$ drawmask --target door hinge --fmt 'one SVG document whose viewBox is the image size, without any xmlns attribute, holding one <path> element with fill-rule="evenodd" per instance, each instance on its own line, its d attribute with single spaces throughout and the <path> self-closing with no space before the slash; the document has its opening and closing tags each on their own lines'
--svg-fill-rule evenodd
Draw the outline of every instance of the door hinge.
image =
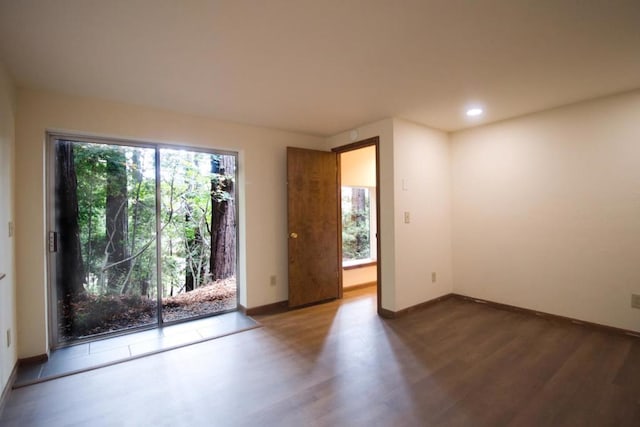
<svg viewBox="0 0 640 427">
<path fill-rule="evenodd" d="M 49 234 L 48 244 L 49 248 L 49 252 L 53 253 L 57 252 L 58 242 L 58 233 L 54 231 L 50 231 Z"/>
</svg>

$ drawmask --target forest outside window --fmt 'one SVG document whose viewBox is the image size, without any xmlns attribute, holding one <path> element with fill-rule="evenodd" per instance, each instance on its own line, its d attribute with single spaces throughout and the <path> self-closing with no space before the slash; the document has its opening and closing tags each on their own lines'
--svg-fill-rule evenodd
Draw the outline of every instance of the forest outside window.
<svg viewBox="0 0 640 427">
<path fill-rule="evenodd" d="M 49 167 L 49 225 L 51 246 L 49 267 L 53 346 L 127 330 L 211 315 L 237 309 L 236 270 L 237 266 L 236 187 L 237 153 L 162 146 L 154 144 L 50 134 Z"/>
<path fill-rule="evenodd" d="M 372 201 L 375 197 L 375 193 L 374 189 L 367 187 L 359 187 L 343 186 L 341 191 L 342 205 L 342 237 L 343 267 L 347 267 L 370 263 L 376 259 L 375 248 L 375 224 L 375 219 L 371 207 L 373 205 Z"/>
</svg>

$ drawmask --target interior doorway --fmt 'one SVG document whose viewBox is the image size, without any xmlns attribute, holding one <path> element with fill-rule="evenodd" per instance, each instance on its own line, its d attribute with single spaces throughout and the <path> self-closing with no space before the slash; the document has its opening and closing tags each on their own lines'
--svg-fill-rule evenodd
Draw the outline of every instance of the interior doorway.
<svg viewBox="0 0 640 427">
<path fill-rule="evenodd" d="M 378 312 L 381 306 L 380 254 L 379 195 L 379 138 L 376 137 L 333 149 L 339 160 L 339 178 L 341 230 L 341 276 L 342 292 L 361 288 L 376 287 Z"/>
</svg>

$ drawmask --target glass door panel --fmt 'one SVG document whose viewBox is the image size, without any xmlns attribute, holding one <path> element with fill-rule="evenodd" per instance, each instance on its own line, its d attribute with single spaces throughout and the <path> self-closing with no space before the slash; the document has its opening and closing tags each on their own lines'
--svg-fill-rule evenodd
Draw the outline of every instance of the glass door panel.
<svg viewBox="0 0 640 427">
<path fill-rule="evenodd" d="M 50 240 L 53 306 L 57 319 L 57 343 L 62 344 L 81 339 L 157 323 L 156 213 L 155 148 L 150 148 L 96 143 L 79 140 L 70 140 L 53 137 L 53 210 Z"/>
<path fill-rule="evenodd" d="M 161 148 L 154 145 L 131 145 L 118 141 L 107 141 L 50 135 L 50 211 L 49 261 L 52 329 L 54 347 L 108 334 L 237 310 L 236 268 L 237 264 L 236 183 L 237 158 L 235 154 Z"/>
<path fill-rule="evenodd" d="M 160 153 L 160 170 L 162 242 L 162 318 L 165 323 L 209 315 L 237 309 L 236 262 L 236 198 L 235 193 L 236 155 L 216 154 L 202 152 L 161 148 Z"/>
</svg>

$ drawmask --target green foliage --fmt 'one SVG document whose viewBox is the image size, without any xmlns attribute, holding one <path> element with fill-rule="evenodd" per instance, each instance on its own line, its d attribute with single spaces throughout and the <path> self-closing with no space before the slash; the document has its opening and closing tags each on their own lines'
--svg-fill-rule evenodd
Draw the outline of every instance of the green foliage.
<svg viewBox="0 0 640 427">
<path fill-rule="evenodd" d="M 140 316 L 146 316 L 149 311 L 147 302 L 157 299 L 156 257 L 156 151 L 152 148 L 74 142 L 74 162 L 77 180 L 78 218 L 83 261 L 86 273 L 84 286 L 86 295 L 76 297 L 72 306 L 60 310 L 74 309 L 71 319 L 63 328 L 65 334 L 79 336 L 97 331 L 102 321 L 103 327 L 121 316 L 139 316 L 131 311 L 142 310 Z M 230 200 L 234 197 L 225 190 L 234 179 L 234 174 L 217 173 L 222 155 L 180 150 L 160 149 L 160 222 L 162 247 L 161 254 L 163 281 L 162 298 L 184 292 L 187 276 L 192 275 L 195 287 L 206 284 L 210 275 L 212 198 L 217 201 Z M 120 283 L 109 283 L 107 273 L 116 261 L 109 259 L 110 238 L 107 231 L 108 211 L 107 203 L 109 182 L 117 172 L 121 183 L 126 183 L 126 210 L 126 230 L 125 234 L 127 274 Z"/>
<path fill-rule="evenodd" d="M 173 295 L 185 289 L 185 275 L 191 275 L 195 289 L 207 282 L 209 271 L 211 232 L 210 228 L 211 210 L 211 197 L 229 197 L 220 194 L 219 186 L 222 179 L 233 178 L 211 172 L 215 156 L 210 154 L 175 150 L 163 150 L 161 154 L 161 187 L 163 219 L 162 252 L 164 296 Z"/>
<path fill-rule="evenodd" d="M 233 182 L 234 177 L 229 175 L 224 175 L 216 173 L 211 173 L 211 181 L 212 187 L 211 196 L 216 200 L 220 202 L 225 201 L 231 200 L 232 198 L 231 194 L 224 189 L 229 187 L 229 182 Z"/>
<path fill-rule="evenodd" d="M 353 260 L 366 259 L 370 257 L 370 201 L 369 192 L 368 188 L 342 187 L 342 238 L 343 260 Z"/>
<path fill-rule="evenodd" d="M 78 183 L 78 194 L 80 237 L 86 273 L 85 289 L 92 294 L 101 295 L 109 292 L 105 280 L 106 255 L 109 238 L 106 227 L 106 210 L 107 188 L 110 171 L 107 164 L 116 162 L 125 167 L 127 177 L 128 215 L 129 233 L 126 243 L 132 256 L 147 246 L 135 259 L 128 282 L 134 286 L 127 286 L 127 293 L 140 294 L 144 290 L 140 283 L 148 283 L 151 272 L 155 271 L 155 162 L 153 149 L 78 142 L 74 144 L 75 164 Z M 155 296 L 155 286 L 144 286 L 149 296 Z M 125 288 L 126 283 L 117 283 L 110 286 L 121 291 Z"/>
</svg>

